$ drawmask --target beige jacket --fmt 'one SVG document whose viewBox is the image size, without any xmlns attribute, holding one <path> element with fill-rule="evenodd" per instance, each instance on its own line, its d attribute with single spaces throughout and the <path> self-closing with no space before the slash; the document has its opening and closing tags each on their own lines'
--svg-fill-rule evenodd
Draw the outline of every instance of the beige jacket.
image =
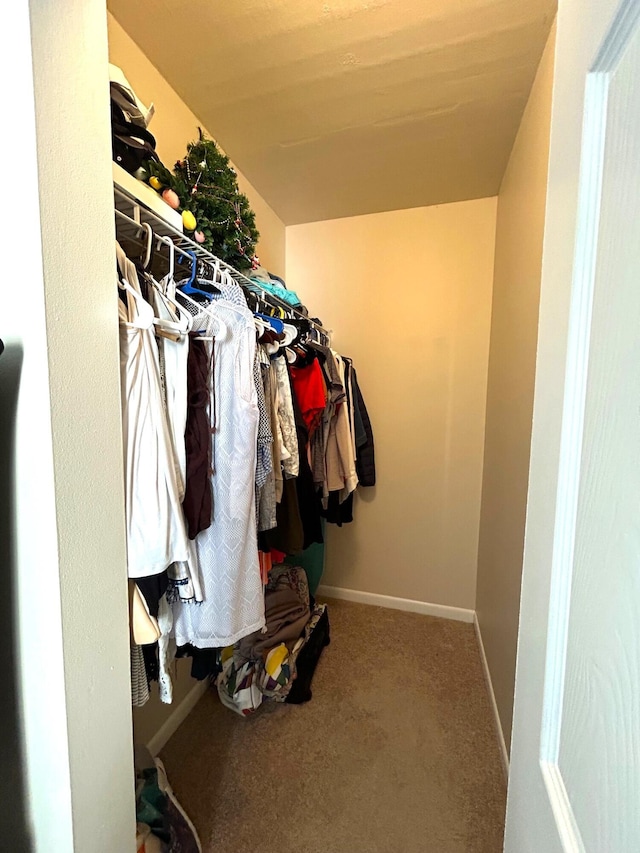
<svg viewBox="0 0 640 853">
<path fill-rule="evenodd" d="M 353 492 L 358 484 L 358 479 L 356 471 L 354 447 L 355 443 L 352 435 L 349 410 L 346 400 L 339 406 L 330 423 L 326 454 L 327 485 L 329 491 L 340 491 L 340 500 L 341 504 Z M 332 349 L 342 384 L 345 385 L 345 372 L 343 359 Z"/>
</svg>

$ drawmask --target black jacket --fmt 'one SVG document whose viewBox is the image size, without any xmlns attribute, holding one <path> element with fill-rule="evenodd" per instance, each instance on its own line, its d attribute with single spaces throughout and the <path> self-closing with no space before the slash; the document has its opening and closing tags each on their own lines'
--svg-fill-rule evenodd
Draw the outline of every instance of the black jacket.
<svg viewBox="0 0 640 853">
<path fill-rule="evenodd" d="M 374 486 L 376 481 L 375 466 L 374 441 L 372 427 L 365 403 L 357 381 L 356 370 L 352 367 L 352 374 L 351 378 L 354 400 L 354 411 L 356 423 L 356 469 L 360 485 L 366 487 Z"/>
</svg>

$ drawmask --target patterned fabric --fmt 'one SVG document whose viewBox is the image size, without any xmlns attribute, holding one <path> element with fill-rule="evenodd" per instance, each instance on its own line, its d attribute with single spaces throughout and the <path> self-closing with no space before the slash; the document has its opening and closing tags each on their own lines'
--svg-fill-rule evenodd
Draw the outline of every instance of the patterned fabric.
<svg viewBox="0 0 640 853">
<path fill-rule="evenodd" d="M 263 532 L 273 529 L 277 523 L 276 511 L 277 507 L 275 479 L 275 467 L 278 457 L 273 438 L 272 425 L 274 418 L 270 379 L 270 363 L 264 347 L 258 347 L 263 394 L 269 432 L 271 439 L 270 451 L 271 457 L 271 467 L 264 484 L 259 490 L 258 499 L 258 531 Z"/>
<path fill-rule="evenodd" d="M 132 705 L 136 707 L 141 707 L 149 700 L 150 695 L 142 649 L 139 645 L 132 643 L 130 649 L 131 678 L 132 698 Z"/>
<path fill-rule="evenodd" d="M 297 477 L 299 473 L 299 460 L 298 443 L 291 391 L 291 387 L 286 359 L 282 354 L 272 359 L 278 390 L 278 417 L 283 443 L 288 455 L 283 456 L 283 470 L 290 477 Z"/>
<path fill-rule="evenodd" d="M 258 683 L 258 672 L 256 664 L 250 661 L 239 665 L 235 663 L 232 648 L 223 649 L 222 658 L 222 671 L 216 682 L 221 703 L 242 716 L 248 716 L 257 710 L 263 702 L 263 696 Z"/>
<path fill-rule="evenodd" d="M 326 605 L 315 605 L 301 636 L 297 640 L 291 649 L 284 643 L 279 644 L 269 651 L 264 660 L 238 661 L 231 647 L 223 651 L 223 670 L 216 681 L 219 697 L 224 705 L 242 716 L 248 716 L 256 712 L 265 700 L 285 702 L 293 686 L 297 673 L 296 664 L 300 653 L 308 641 L 326 609 Z"/>
<path fill-rule="evenodd" d="M 247 307 L 220 298 L 207 307 L 208 322 L 212 336 L 219 318 L 227 332 L 215 340 L 215 366 L 211 380 L 211 393 L 217 395 L 212 435 L 213 489 L 213 518 L 211 526 L 195 539 L 203 587 L 203 602 L 196 607 L 174 603 L 175 637 L 178 645 L 191 644 L 198 648 L 224 647 L 264 626 L 264 599 L 258 560 L 255 497 L 255 481 L 259 412 L 253 372 L 256 346 L 253 316 Z"/>
<path fill-rule="evenodd" d="M 285 444 L 282 430 L 282 426 L 279 414 L 280 405 L 278 379 L 275 363 L 272 361 L 270 365 L 270 383 L 272 403 L 272 428 L 274 439 L 274 469 L 276 481 L 276 499 L 279 504 L 282 499 L 283 491 L 283 475 L 285 464 L 291 459 L 291 455 Z"/>
<path fill-rule="evenodd" d="M 168 600 L 173 603 L 179 600 L 187 603 L 202 602 L 203 598 L 202 581 L 199 568 L 198 557 L 194 540 L 189 540 L 189 557 L 187 561 L 173 563 L 168 569 L 169 581 L 169 588 L 167 595 Z"/>
<path fill-rule="evenodd" d="M 158 643 L 159 673 L 158 678 L 160 699 L 163 703 L 171 704 L 173 700 L 173 688 L 170 671 L 171 665 L 175 657 L 176 646 L 174 640 L 170 637 L 173 624 L 173 614 L 165 594 L 160 598 L 159 604 L 158 623 L 161 633 Z"/>
<path fill-rule="evenodd" d="M 256 476 L 255 481 L 259 490 L 267 483 L 269 473 L 273 470 L 272 450 L 273 437 L 266 405 L 260 355 L 258 346 L 256 350 L 256 356 L 254 362 L 254 381 L 256 389 L 259 412 Z"/>
</svg>

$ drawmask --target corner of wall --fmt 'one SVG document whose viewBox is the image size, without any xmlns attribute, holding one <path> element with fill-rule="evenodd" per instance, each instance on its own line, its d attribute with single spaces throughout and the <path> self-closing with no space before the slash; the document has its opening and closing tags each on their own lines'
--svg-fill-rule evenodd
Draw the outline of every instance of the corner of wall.
<svg viewBox="0 0 640 853">
<path fill-rule="evenodd" d="M 476 599 L 478 635 L 482 639 L 488 677 L 506 742 L 510 739 L 518 629 L 534 385 L 540 281 L 541 276 L 553 80 L 555 23 L 551 29 L 498 194 L 490 349 Z"/>
</svg>

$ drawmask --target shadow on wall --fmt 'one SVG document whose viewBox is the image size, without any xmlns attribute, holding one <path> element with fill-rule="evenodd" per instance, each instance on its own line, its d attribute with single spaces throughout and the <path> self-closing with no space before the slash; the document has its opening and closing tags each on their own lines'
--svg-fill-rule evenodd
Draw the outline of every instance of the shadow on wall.
<svg viewBox="0 0 640 853">
<path fill-rule="evenodd" d="M 23 358 L 21 346 L 8 345 L 0 358 L 0 483 L 4 497 L 0 521 L 0 581 L 2 592 L 0 599 L 0 671 L 3 677 L 3 700 L 0 704 L 0 730 L 2 734 L 0 752 L 1 788 L 3 792 L 0 825 L 0 849 L 10 849 L 15 853 L 31 853 L 34 848 L 27 821 L 26 783 L 22 747 L 23 738 L 19 702 L 20 681 L 19 676 L 19 652 L 17 646 L 17 611 L 16 556 L 13 518 L 15 486 L 14 455 L 17 405 Z M 43 664 L 47 658 L 43 649 Z"/>
</svg>

